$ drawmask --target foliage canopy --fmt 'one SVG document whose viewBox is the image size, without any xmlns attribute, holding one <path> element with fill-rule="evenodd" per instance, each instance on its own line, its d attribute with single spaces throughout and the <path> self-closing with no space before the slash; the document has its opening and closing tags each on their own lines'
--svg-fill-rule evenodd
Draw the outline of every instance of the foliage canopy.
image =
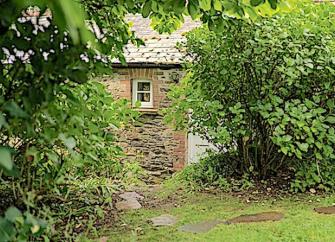
<svg viewBox="0 0 335 242">
<path fill-rule="evenodd" d="M 162 2 L 150 0 L 135 1 L 107 0 L 73 1 L 27 0 L 23 1 L 11 0 L 2 0 L 0 10 L 0 65 L 1 71 L 0 75 L 1 87 L 0 128 L 10 124 L 8 118 L 14 115 L 18 122 L 22 118 L 33 119 L 33 113 L 39 108 L 42 103 L 47 101 L 53 96 L 55 87 L 68 81 L 84 83 L 93 74 L 104 72 L 107 70 L 100 67 L 107 67 L 112 59 L 117 58 L 124 60 L 122 52 L 123 46 L 130 41 L 137 45 L 142 43 L 129 29 L 129 25 L 125 19 L 127 13 L 140 13 L 145 17 L 150 16 L 156 29 L 160 31 L 169 32 L 177 28 L 185 15 L 189 15 L 193 18 L 199 18 L 213 29 L 220 29 L 225 18 L 229 15 L 235 15 L 241 17 L 254 17 L 256 10 L 260 13 L 269 14 L 281 8 L 285 9 L 290 1 L 269 0 L 265 1 L 240 1 L 234 2 L 228 1 L 194 0 L 188 2 L 183 0 Z M 9 158 L 9 150 L 1 148 L 2 157 L 0 165 L 11 169 L 12 164 Z M 27 133 L 32 132 L 32 127 L 27 127 Z M 92 31 L 88 31 L 87 25 Z M 21 98 L 18 101 L 18 94 Z M 43 20 L 47 20 L 48 24 Z"/>
<path fill-rule="evenodd" d="M 0 226 L 7 229 L 0 230 L 0 236 L 6 240 L 28 240 L 41 236 L 46 224 L 32 216 L 41 214 L 40 206 L 45 205 L 44 201 L 49 193 L 67 196 L 66 177 L 85 173 L 88 166 L 96 168 L 100 167 L 102 173 L 114 172 L 115 160 L 121 151 L 114 143 L 115 139 L 114 128 L 134 119 L 138 115 L 129 109 L 125 101 L 116 102 L 99 83 L 87 81 L 111 70 L 111 62 L 116 58 L 124 62 L 123 48 L 129 41 L 138 46 L 142 43 L 129 28 L 130 24 L 126 22 L 125 15 L 138 13 L 151 18 L 154 28 L 161 32 L 170 32 L 179 27 L 185 15 L 189 15 L 194 19 L 199 18 L 212 29 L 221 30 L 226 19 L 232 16 L 240 18 L 254 18 L 258 14 L 268 15 L 286 8 L 291 0 L 241 0 L 237 1 L 219 0 L 170 0 L 166 1 L 148 0 L 84 0 L 80 1 L 68 0 L 0 0 L 0 172 L 6 186 L 11 186 L 20 210 L 27 210 L 24 214 L 12 207 L 8 209 L 5 217 L 0 217 Z"/>
<path fill-rule="evenodd" d="M 324 4 L 316 6 L 307 4 L 294 12 L 284 15 L 279 15 L 269 19 L 264 18 L 253 24 L 238 20 L 227 21 L 224 33 L 214 33 L 205 28 L 197 29 L 188 34 L 187 50 L 193 61 L 188 67 L 188 75 L 180 87 L 176 87 L 169 95 L 174 101 L 172 114 L 168 119 L 173 120 L 178 127 L 188 126 L 192 131 L 213 142 L 221 153 L 226 153 L 226 158 L 221 161 L 231 164 L 239 174 L 250 173 L 262 178 L 275 174 L 282 168 L 302 162 L 307 164 L 314 163 L 318 166 L 330 161 L 334 162 L 335 130 L 335 100 L 334 17 L 335 6 Z M 188 110 L 192 110 L 187 123 L 183 121 Z M 315 175 L 322 181 L 322 177 L 320 173 Z"/>
</svg>

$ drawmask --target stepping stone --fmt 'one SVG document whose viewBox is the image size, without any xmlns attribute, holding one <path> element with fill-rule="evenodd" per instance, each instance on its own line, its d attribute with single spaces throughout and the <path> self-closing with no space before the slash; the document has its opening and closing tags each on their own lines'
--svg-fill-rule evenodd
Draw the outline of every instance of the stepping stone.
<svg viewBox="0 0 335 242">
<path fill-rule="evenodd" d="M 195 233 L 205 233 L 209 231 L 217 225 L 224 222 L 217 220 L 209 220 L 194 224 L 187 224 L 180 227 L 179 226 L 179 231 Z"/>
<path fill-rule="evenodd" d="M 335 206 L 331 206 L 327 207 L 321 207 L 313 209 L 318 213 L 321 214 L 335 214 Z"/>
<path fill-rule="evenodd" d="M 173 216 L 168 214 L 166 214 L 156 217 L 150 219 L 150 220 L 153 224 L 155 226 L 169 226 L 174 225 L 177 221 L 176 217 Z"/>
<path fill-rule="evenodd" d="M 141 200 L 145 198 L 136 192 L 125 192 L 121 194 L 120 193 L 119 197 L 125 200 L 136 200 L 138 199 Z"/>
<path fill-rule="evenodd" d="M 264 213 L 251 214 L 247 215 L 243 215 L 230 219 L 225 222 L 225 224 L 248 223 L 257 222 L 273 221 L 277 221 L 281 220 L 284 216 L 282 213 L 276 212 L 262 212 Z"/>
<path fill-rule="evenodd" d="M 118 210 L 129 210 L 140 209 L 142 207 L 140 203 L 135 199 L 130 199 L 128 200 L 119 202 L 118 201 L 115 205 Z"/>
<path fill-rule="evenodd" d="M 108 242 L 108 237 L 102 237 L 96 242 Z"/>
</svg>

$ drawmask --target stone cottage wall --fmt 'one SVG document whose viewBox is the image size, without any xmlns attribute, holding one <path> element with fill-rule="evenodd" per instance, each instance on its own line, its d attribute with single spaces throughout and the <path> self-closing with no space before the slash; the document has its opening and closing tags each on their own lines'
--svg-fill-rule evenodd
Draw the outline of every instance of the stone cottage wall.
<svg viewBox="0 0 335 242">
<path fill-rule="evenodd" d="M 163 118 L 159 111 L 163 108 L 169 105 L 166 95 L 170 85 L 178 81 L 183 74 L 179 69 L 167 69 L 167 70 L 156 68 L 121 68 L 115 70 L 116 74 L 111 77 L 105 77 L 103 80 L 109 91 L 117 98 L 125 98 L 131 101 L 132 95 L 132 80 L 137 79 L 145 79 L 152 80 L 153 86 L 153 108 L 147 109 L 138 109 L 142 114 L 139 122 L 132 126 L 125 129 L 120 132 L 120 144 L 124 149 L 128 156 L 128 160 L 137 160 L 147 170 L 153 175 L 162 176 L 170 174 L 174 171 L 180 169 L 184 166 L 186 158 L 187 142 L 186 133 L 175 131 L 163 123 Z"/>
</svg>

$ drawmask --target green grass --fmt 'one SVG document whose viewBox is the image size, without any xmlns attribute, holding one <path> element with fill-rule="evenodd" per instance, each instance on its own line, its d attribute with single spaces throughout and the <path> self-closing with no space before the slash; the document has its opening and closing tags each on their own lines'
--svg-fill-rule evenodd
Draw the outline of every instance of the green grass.
<svg viewBox="0 0 335 242">
<path fill-rule="evenodd" d="M 105 235 L 109 236 L 109 241 L 142 241 L 146 242 L 155 241 L 183 241 L 220 242 L 224 241 L 231 242 L 242 242 L 246 241 L 250 242 L 275 241 L 311 241 L 330 242 L 335 241 L 335 215 L 321 215 L 314 212 L 313 208 L 318 206 L 331 205 L 335 200 L 335 195 L 322 198 L 314 196 L 295 197 L 287 198 L 280 200 L 269 199 L 262 202 L 246 203 L 240 199 L 227 194 L 213 195 L 201 193 L 186 194 L 186 201 L 179 201 L 180 207 L 173 206 L 150 209 L 142 209 L 125 213 L 120 219 L 124 226 L 119 226 L 114 230 L 105 231 Z M 210 231 L 202 234 L 195 234 L 178 231 L 178 227 L 187 223 L 195 223 L 210 219 L 220 219 L 224 220 L 239 215 L 266 211 L 277 211 L 285 213 L 285 217 L 282 221 L 231 225 L 220 224 Z M 147 222 L 149 218 L 168 213 L 175 216 L 180 220 L 176 225 L 169 227 L 163 227 L 155 228 Z"/>
</svg>

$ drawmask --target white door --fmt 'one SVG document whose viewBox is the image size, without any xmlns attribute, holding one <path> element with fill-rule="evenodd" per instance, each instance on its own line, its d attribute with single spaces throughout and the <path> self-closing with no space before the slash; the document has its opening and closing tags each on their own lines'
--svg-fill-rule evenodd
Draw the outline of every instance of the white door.
<svg viewBox="0 0 335 242">
<path fill-rule="evenodd" d="M 189 133 L 188 136 L 188 164 L 195 163 L 199 162 L 200 158 L 205 155 L 207 149 L 215 149 L 215 147 L 210 143 L 208 141 L 203 139 L 199 136 L 195 134 Z"/>
</svg>

